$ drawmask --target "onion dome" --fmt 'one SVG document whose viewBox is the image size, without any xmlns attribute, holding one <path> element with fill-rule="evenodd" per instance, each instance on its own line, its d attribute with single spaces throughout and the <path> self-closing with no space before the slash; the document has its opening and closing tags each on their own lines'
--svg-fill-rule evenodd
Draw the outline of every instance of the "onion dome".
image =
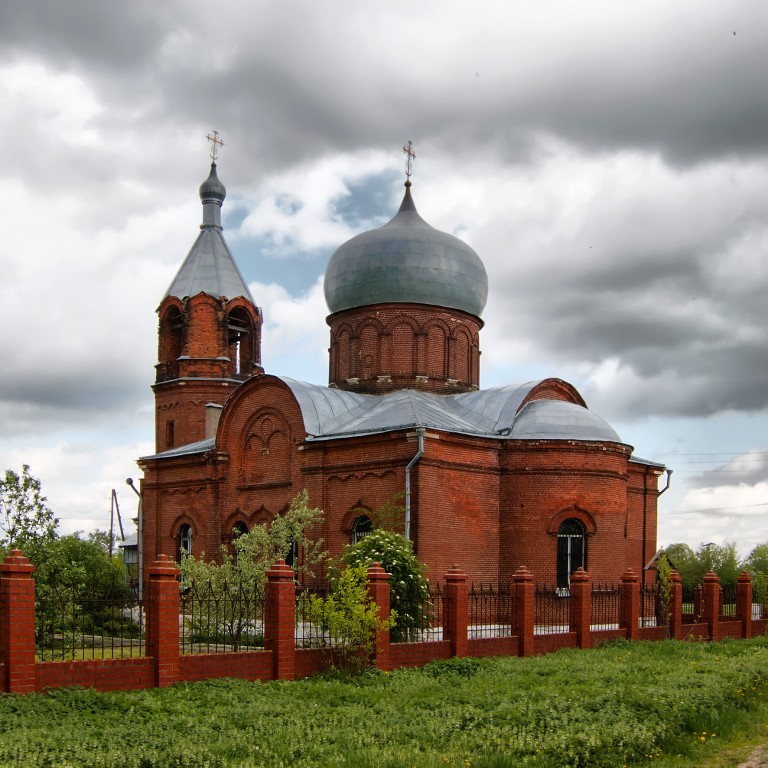
<svg viewBox="0 0 768 768">
<path fill-rule="evenodd" d="M 455 309 L 480 317 L 487 301 L 488 279 L 482 261 L 472 248 L 458 238 L 434 228 L 424 221 L 416 210 L 407 180 L 405 195 L 399 210 L 393 219 L 381 227 L 358 235 L 339 247 L 332 256 L 325 271 L 324 292 L 331 313 L 358 307 L 387 303 L 416 303 Z"/>
<path fill-rule="evenodd" d="M 213 161 L 208 178 L 200 185 L 199 192 L 200 198 L 204 205 L 209 202 L 214 203 L 218 202 L 220 208 L 226 196 L 226 190 L 223 184 L 217 177 L 217 165 Z"/>
</svg>

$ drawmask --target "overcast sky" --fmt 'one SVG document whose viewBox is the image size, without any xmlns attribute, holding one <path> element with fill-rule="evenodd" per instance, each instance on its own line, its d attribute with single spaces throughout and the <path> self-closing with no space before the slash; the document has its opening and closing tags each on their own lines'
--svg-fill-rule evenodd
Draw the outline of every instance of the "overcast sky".
<svg viewBox="0 0 768 768">
<path fill-rule="evenodd" d="M 659 543 L 735 541 L 743 555 L 768 535 L 768 164 L 768 4 L 750 0 L 649 0 L 642 4 L 548 0 L 537 2 L 260 2 L 31 0 L 0 6 L 0 221 L 0 470 L 30 464 L 67 531 L 108 527 L 110 489 L 116 487 L 126 516 L 135 515 L 135 499 L 123 480 L 140 475 L 134 460 L 153 451 L 153 382 L 158 304 L 198 232 L 202 212 L 196 189 L 208 173 L 207 132 L 217 128 L 225 142 L 217 166 L 228 193 L 223 212 L 226 238 L 265 315 L 263 355 L 267 371 L 326 384 L 328 333 L 321 278 L 330 253 L 346 239 L 393 216 L 402 194 L 404 141 L 415 142 L 414 199 L 424 219 L 463 238 L 479 253 L 489 273 L 490 293 L 481 340 L 483 387 L 555 375 L 572 383 L 638 454 L 674 468 L 671 490 L 660 498 Z"/>
</svg>

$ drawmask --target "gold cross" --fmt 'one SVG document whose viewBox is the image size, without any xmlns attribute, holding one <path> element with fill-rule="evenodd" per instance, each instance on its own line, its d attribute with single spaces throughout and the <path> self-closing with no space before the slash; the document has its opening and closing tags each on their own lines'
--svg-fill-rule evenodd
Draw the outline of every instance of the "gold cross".
<svg viewBox="0 0 768 768">
<path fill-rule="evenodd" d="M 219 134 L 217 130 L 214 130 L 206 136 L 207 140 L 212 143 L 211 144 L 210 156 L 214 164 L 218 156 L 219 147 L 223 146 L 224 142 L 220 139 Z"/>
<path fill-rule="evenodd" d="M 408 180 L 412 173 L 412 169 L 413 161 L 416 156 L 412 141 L 408 140 L 407 144 L 403 148 L 403 152 L 407 155 L 406 164 L 406 174 Z"/>
</svg>

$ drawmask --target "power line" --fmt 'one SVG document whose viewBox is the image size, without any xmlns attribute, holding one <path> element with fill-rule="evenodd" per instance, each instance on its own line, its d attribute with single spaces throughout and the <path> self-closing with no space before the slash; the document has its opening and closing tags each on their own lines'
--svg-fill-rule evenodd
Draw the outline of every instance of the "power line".
<svg viewBox="0 0 768 768">
<path fill-rule="evenodd" d="M 673 511 L 667 512 L 659 511 L 659 516 L 666 515 L 678 515 L 708 512 L 715 512 L 740 509 L 768 506 L 768 501 L 760 503 L 748 504 L 726 507 L 717 507 L 693 509 Z"/>
<path fill-rule="evenodd" d="M 748 449 L 748 450 L 737 452 L 725 452 L 703 453 L 680 453 L 648 452 L 643 452 L 656 457 L 673 456 L 671 457 L 680 456 L 735 456 L 758 455 L 768 455 L 768 451 L 758 451 Z"/>
</svg>

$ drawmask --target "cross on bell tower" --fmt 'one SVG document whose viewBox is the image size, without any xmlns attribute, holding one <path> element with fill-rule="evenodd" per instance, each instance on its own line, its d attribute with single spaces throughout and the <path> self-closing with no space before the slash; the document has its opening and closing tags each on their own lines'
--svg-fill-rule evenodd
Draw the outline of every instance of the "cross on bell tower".
<svg viewBox="0 0 768 768">
<path fill-rule="evenodd" d="M 213 163 L 215 163 L 218 157 L 219 152 L 219 148 L 224 146 L 224 143 L 217 130 L 212 130 L 205 138 L 211 143 L 210 156 Z"/>
<path fill-rule="evenodd" d="M 212 436 L 213 427 L 209 423 L 207 404 L 223 405 L 233 390 L 250 377 L 264 372 L 261 366 L 261 336 L 262 316 L 224 238 L 220 213 L 227 191 L 218 177 L 215 161 L 223 142 L 216 130 L 205 136 L 211 144 L 210 155 L 212 162 L 208 178 L 201 184 L 199 194 L 203 209 L 203 219 L 198 236 L 158 307 L 159 321 L 158 359 L 154 388 L 156 404 L 156 448 L 158 452 L 199 441 Z"/>
<path fill-rule="evenodd" d="M 417 158 L 412 140 L 408 140 L 407 144 L 403 146 L 403 151 L 406 156 L 406 173 L 407 181 L 410 182 L 410 178 L 412 174 L 413 159 Z"/>
</svg>

